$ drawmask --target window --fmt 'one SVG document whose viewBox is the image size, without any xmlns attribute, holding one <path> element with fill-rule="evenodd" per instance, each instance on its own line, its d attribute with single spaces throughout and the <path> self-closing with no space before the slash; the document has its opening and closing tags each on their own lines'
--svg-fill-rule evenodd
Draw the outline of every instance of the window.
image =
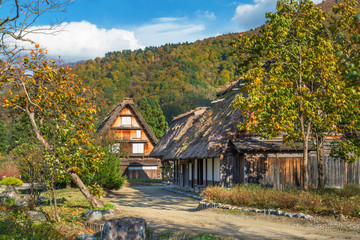
<svg viewBox="0 0 360 240">
<path fill-rule="evenodd" d="M 131 152 L 136 153 L 140 154 L 143 153 L 144 153 L 144 143 L 133 143 L 132 145 L 133 151 Z"/>
<path fill-rule="evenodd" d="M 131 125 L 131 117 L 129 116 L 124 117 L 123 115 L 122 120 L 122 125 Z"/>
<path fill-rule="evenodd" d="M 136 130 L 136 139 L 141 139 L 141 130 Z"/>
</svg>

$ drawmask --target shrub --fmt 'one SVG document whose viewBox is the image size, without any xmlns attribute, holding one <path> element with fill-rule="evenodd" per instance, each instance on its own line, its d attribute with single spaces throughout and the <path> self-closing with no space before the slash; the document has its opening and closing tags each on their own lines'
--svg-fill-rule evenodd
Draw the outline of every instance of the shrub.
<svg viewBox="0 0 360 240">
<path fill-rule="evenodd" d="M 8 178 L 4 178 L 1 182 L 1 185 L 10 186 L 19 186 L 23 185 L 23 182 L 19 179 L 12 177 L 6 177 Z"/>
<path fill-rule="evenodd" d="M 120 164 L 120 159 L 118 155 L 109 153 L 108 149 L 106 147 L 103 165 L 99 166 L 99 170 L 93 175 L 87 175 L 84 180 L 85 183 L 89 186 L 96 184 L 97 184 L 101 187 L 106 190 L 117 190 L 121 188 L 121 187 L 124 183 L 126 179 L 126 176 L 122 176 L 122 174 Z"/>
<path fill-rule="evenodd" d="M 0 167 L 0 178 L 1 180 L 4 176 L 7 177 L 20 177 L 20 175 L 18 167 L 12 163 L 5 161 L 7 162 L 3 162 Z"/>
<path fill-rule="evenodd" d="M 261 187 L 260 185 L 238 185 L 228 189 L 217 187 L 210 187 L 205 189 L 202 195 L 210 201 L 224 203 L 229 203 L 233 205 L 263 208 L 275 208 L 287 210 L 292 210 L 322 214 L 332 215 L 335 214 L 342 214 L 346 216 L 360 217 L 360 187 L 352 185 L 345 186 L 343 189 L 328 188 L 317 191 L 313 191 L 307 192 L 296 189 L 288 189 L 283 191 L 270 188 Z"/>
<path fill-rule="evenodd" d="M 4 203 L 5 206 L 9 207 L 15 205 L 16 201 L 14 198 L 11 198 L 7 199 Z"/>
</svg>

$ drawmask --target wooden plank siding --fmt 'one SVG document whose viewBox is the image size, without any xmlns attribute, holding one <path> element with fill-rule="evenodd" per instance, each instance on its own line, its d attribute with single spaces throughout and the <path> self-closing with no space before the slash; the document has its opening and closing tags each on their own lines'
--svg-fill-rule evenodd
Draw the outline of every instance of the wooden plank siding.
<svg viewBox="0 0 360 240">
<path fill-rule="evenodd" d="M 247 183 L 257 183 L 266 186 L 282 189 L 289 187 L 299 187 L 303 186 L 303 157 L 283 157 L 279 156 L 273 157 L 256 157 L 248 156 L 246 159 L 246 165 Z M 351 164 L 347 164 L 342 161 L 333 159 L 326 155 L 324 159 L 325 186 L 330 187 L 342 187 L 347 184 L 355 184 L 360 185 L 360 179 L 359 175 L 360 165 L 359 161 Z M 312 155 L 310 156 L 309 173 L 309 186 L 315 188 L 318 186 L 318 168 L 316 156 Z"/>
<path fill-rule="evenodd" d="M 149 169 L 141 170 L 128 170 L 130 169 L 126 166 L 122 166 L 122 169 L 123 175 L 126 175 L 128 179 L 160 179 L 161 172 L 159 168 L 158 169 L 154 169 L 148 170 Z"/>
</svg>

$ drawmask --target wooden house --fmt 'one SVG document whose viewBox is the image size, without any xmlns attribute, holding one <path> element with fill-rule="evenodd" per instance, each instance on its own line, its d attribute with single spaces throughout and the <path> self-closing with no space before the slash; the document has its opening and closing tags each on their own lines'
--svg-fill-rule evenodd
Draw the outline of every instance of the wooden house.
<svg viewBox="0 0 360 240">
<path fill-rule="evenodd" d="M 232 102 L 240 90 L 240 81 L 234 83 L 227 89 L 219 93 L 217 98 L 209 108 L 199 108 L 174 118 L 172 124 L 149 156 L 158 157 L 165 161 L 173 162 L 174 175 L 173 180 L 176 185 L 198 191 L 207 186 L 218 185 L 229 187 L 235 184 L 244 183 L 256 183 L 277 188 L 293 186 L 301 187 L 303 183 L 303 158 L 301 144 L 296 144 L 291 146 L 283 144 L 281 137 L 267 141 L 255 135 L 239 132 L 237 125 L 244 119 L 239 109 L 234 109 Z M 324 169 L 326 186 L 342 186 L 348 183 L 360 184 L 359 172 L 360 168 L 359 162 L 352 164 L 347 164 L 339 160 L 335 160 L 325 155 Z M 317 164 L 315 152 L 310 152 L 311 164 L 309 164 L 309 184 L 317 187 Z"/>
<path fill-rule="evenodd" d="M 160 170 L 161 162 L 159 158 L 149 157 L 150 152 L 152 151 L 158 140 L 136 107 L 132 99 L 126 97 L 122 102 L 113 109 L 105 118 L 97 130 L 98 134 L 103 137 L 110 136 L 113 138 L 112 148 L 111 151 L 116 152 L 120 151 L 126 155 L 121 161 L 122 170 L 129 179 L 146 178 L 150 178 L 157 179 L 161 178 Z"/>
</svg>

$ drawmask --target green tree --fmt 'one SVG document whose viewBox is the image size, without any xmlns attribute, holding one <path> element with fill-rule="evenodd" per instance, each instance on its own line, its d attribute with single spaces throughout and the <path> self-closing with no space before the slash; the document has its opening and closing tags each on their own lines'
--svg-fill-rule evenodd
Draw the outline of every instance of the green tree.
<svg viewBox="0 0 360 240">
<path fill-rule="evenodd" d="M 109 145 L 101 150 L 104 152 L 103 162 L 98 171 L 92 174 L 88 175 L 86 180 L 84 184 L 91 185 L 98 184 L 102 188 L 106 190 L 119 190 L 123 185 L 126 179 L 126 175 L 122 176 L 123 172 L 121 170 L 120 161 L 121 163 L 121 158 L 120 154 L 113 153 L 109 151 Z"/>
<path fill-rule="evenodd" d="M 338 133 L 339 137 L 332 145 L 332 156 L 338 158 L 351 162 L 357 161 L 360 155 L 360 96 L 360 39 L 360 15 L 358 5 L 358 1 L 352 0 L 344 0 L 344 2 L 336 5 L 333 10 L 334 14 L 331 23 L 331 29 L 336 45 L 337 53 L 336 53 L 340 60 L 339 65 L 340 65 L 341 75 L 346 82 L 348 92 L 347 97 L 348 108 L 344 112 L 338 125 Z"/>
<path fill-rule="evenodd" d="M 260 30 L 258 35 L 241 37 L 235 45 L 242 61 L 241 70 L 246 71 L 244 90 L 247 94 L 239 95 L 235 101 L 235 106 L 242 110 L 247 119 L 241 126 L 251 131 L 260 133 L 267 138 L 271 138 L 283 135 L 284 142 L 303 142 L 304 189 L 308 189 L 309 145 L 311 138 L 317 134 L 327 135 L 338 130 L 337 125 L 343 115 L 347 114 L 349 91 L 339 69 L 339 60 L 333 47 L 334 42 L 328 29 L 327 14 L 315 6 L 313 2 L 309 0 L 294 1 L 290 0 L 279 0 L 277 4 L 277 13 L 270 13 L 266 15 L 268 19 L 265 25 Z"/>
<path fill-rule="evenodd" d="M 145 97 L 142 97 L 138 103 L 138 107 L 141 114 L 144 118 L 154 133 L 157 138 L 160 139 L 164 134 L 168 128 L 168 124 L 166 121 L 165 117 L 161 108 L 159 104 L 159 100 L 157 99 L 153 99 L 149 100 Z"/>
</svg>

